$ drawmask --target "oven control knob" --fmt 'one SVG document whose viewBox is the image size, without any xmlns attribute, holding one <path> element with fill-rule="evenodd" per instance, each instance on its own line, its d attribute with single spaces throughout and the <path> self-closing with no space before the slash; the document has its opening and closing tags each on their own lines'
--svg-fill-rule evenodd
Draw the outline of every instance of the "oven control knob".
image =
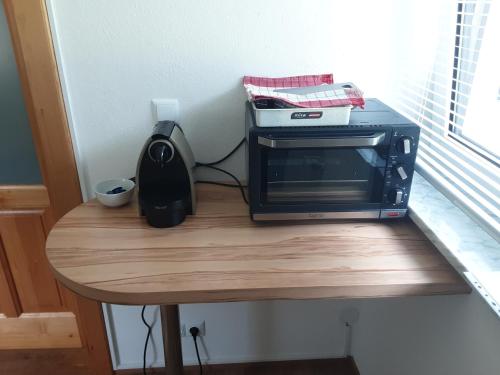
<svg viewBox="0 0 500 375">
<path fill-rule="evenodd" d="M 409 137 L 401 137 L 397 143 L 397 148 L 399 152 L 406 155 L 411 153 L 411 147 L 412 139 Z"/>
<path fill-rule="evenodd" d="M 395 204 L 399 204 L 402 203 L 404 193 L 402 189 L 395 189 L 391 191 L 390 190 L 388 197 L 390 202 Z"/>
<path fill-rule="evenodd" d="M 396 173 L 403 181 L 407 179 L 408 177 L 408 176 L 403 165 L 398 165 L 395 167 L 395 171 Z"/>
</svg>

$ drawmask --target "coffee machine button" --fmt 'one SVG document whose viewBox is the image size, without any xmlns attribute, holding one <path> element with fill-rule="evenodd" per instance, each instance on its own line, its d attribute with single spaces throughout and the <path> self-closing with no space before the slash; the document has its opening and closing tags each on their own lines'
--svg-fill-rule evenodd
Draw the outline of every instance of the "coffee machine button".
<svg viewBox="0 0 500 375">
<path fill-rule="evenodd" d="M 173 159 L 174 155 L 174 149 L 170 142 L 163 140 L 159 140 L 151 143 L 148 151 L 150 159 L 154 162 L 163 165 L 169 162 Z"/>
</svg>

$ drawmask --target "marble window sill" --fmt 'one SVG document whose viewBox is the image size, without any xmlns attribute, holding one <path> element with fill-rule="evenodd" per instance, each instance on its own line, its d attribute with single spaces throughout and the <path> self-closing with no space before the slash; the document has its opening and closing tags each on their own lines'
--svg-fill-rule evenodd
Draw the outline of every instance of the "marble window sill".
<svg viewBox="0 0 500 375">
<path fill-rule="evenodd" d="M 500 318 L 500 244 L 488 234 L 469 216 L 454 204 L 426 180 L 415 172 L 409 204 L 409 216 L 420 228 L 458 271 L 464 274 L 485 299 Z"/>
</svg>

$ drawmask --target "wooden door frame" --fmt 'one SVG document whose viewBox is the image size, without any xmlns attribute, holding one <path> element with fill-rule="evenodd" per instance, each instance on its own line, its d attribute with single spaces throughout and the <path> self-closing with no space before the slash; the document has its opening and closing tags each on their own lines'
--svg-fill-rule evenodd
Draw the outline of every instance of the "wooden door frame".
<svg viewBox="0 0 500 375">
<path fill-rule="evenodd" d="M 74 153 L 56 61 L 45 0 L 2 0 L 10 31 L 24 98 L 43 181 L 49 197 L 50 205 L 43 213 L 42 219 L 46 236 L 57 221 L 67 212 L 82 202 L 81 190 Z M 60 285 L 64 305 L 76 315 L 83 345 L 87 349 L 91 373 L 102 375 L 113 373 L 109 348 L 101 304 L 76 295 Z"/>
</svg>

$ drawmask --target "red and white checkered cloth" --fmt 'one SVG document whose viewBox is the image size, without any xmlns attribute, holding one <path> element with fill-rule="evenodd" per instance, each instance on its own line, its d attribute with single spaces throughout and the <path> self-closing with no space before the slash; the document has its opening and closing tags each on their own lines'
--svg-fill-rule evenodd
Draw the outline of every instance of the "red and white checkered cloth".
<svg viewBox="0 0 500 375">
<path fill-rule="evenodd" d="M 243 83 L 248 95 L 249 101 L 255 101 L 261 99 L 273 99 L 282 101 L 296 107 L 311 108 L 333 107 L 350 105 L 363 107 L 365 103 L 362 92 L 355 86 L 351 84 L 347 89 L 342 87 L 333 89 L 330 87 L 334 82 L 332 74 L 323 74 L 319 75 L 309 75 L 275 78 L 248 76 L 243 77 Z M 311 93 L 303 94 L 296 94 L 276 91 L 277 89 L 298 88 L 316 86 L 325 85 L 325 90 L 319 90 Z"/>
</svg>

